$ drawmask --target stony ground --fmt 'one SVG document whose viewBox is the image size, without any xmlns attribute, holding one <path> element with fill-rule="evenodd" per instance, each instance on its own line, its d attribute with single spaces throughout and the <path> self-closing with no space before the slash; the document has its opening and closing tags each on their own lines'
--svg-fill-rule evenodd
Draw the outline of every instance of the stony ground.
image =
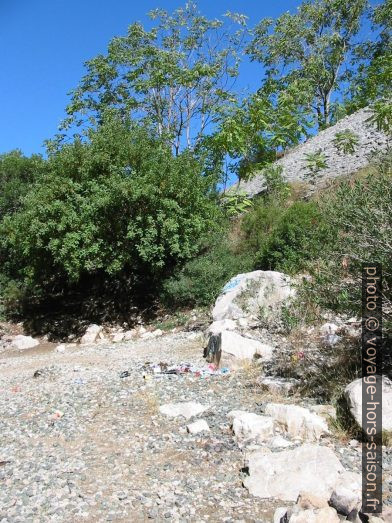
<svg viewBox="0 0 392 523">
<path fill-rule="evenodd" d="M 204 366 L 201 340 L 191 333 L 176 333 L 156 339 L 108 345 L 69 348 L 60 354 L 51 347 L 18 353 L 6 352 L 0 354 L 0 522 L 114 522 L 170 521 L 271 522 L 275 508 L 283 503 L 253 498 L 242 485 L 244 454 L 234 440 L 226 417 L 229 410 L 240 409 L 260 413 L 267 398 L 256 385 L 253 369 L 225 375 L 201 377 L 193 373 L 178 375 L 153 375 L 146 367 L 147 362 L 175 364 L 186 362 Z M 206 419 L 212 431 L 208 434 L 191 435 L 186 432 L 187 421 L 183 418 L 170 419 L 160 414 L 158 409 L 161 404 L 178 401 L 196 401 L 209 406 L 209 410 L 197 417 Z M 333 446 L 346 468 L 359 471 L 360 461 L 359 449 L 341 445 L 336 439 L 322 443 Z"/>
</svg>

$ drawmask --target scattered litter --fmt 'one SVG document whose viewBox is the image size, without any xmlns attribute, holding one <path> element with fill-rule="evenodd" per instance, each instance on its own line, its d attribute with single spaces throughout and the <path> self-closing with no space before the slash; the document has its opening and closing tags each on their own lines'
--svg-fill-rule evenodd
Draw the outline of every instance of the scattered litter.
<svg viewBox="0 0 392 523">
<path fill-rule="evenodd" d="M 43 376 L 44 372 L 42 369 L 38 369 L 40 370 L 36 370 L 33 375 L 33 378 L 37 378 Z"/>
<path fill-rule="evenodd" d="M 166 363 L 163 362 L 159 363 L 147 363 L 142 367 L 145 372 L 144 377 L 152 374 L 157 377 L 165 375 L 178 376 L 189 374 L 196 376 L 194 377 L 204 378 L 215 375 L 222 375 L 230 373 L 230 369 L 226 367 L 219 369 L 216 365 L 212 363 L 205 366 L 199 366 L 188 363 L 182 363 L 174 365 L 170 365 Z"/>
<path fill-rule="evenodd" d="M 21 392 L 21 387 L 17 386 L 15 386 L 11 388 L 11 392 L 14 393 L 15 393 Z"/>
<path fill-rule="evenodd" d="M 120 378 L 125 378 L 130 376 L 130 372 L 128 371 L 124 371 L 120 373 Z"/>
<path fill-rule="evenodd" d="M 52 417 L 55 419 L 59 419 L 64 416 L 64 413 L 58 410 L 56 410 L 53 415 Z"/>
</svg>

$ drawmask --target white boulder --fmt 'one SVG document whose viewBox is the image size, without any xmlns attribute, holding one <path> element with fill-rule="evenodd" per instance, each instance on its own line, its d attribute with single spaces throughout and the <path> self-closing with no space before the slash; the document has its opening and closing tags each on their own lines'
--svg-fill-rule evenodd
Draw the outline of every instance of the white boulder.
<svg viewBox="0 0 392 523">
<path fill-rule="evenodd" d="M 291 437 L 309 441 L 318 441 L 320 437 L 329 433 L 328 425 L 324 418 L 316 414 L 311 412 L 307 409 L 296 405 L 276 404 L 271 403 L 266 406 L 265 411 L 266 415 L 270 416 L 277 422 L 282 425 Z"/>
<path fill-rule="evenodd" d="M 272 448 L 285 448 L 289 447 L 293 445 L 291 442 L 284 438 L 280 435 L 276 435 L 269 443 Z"/>
<path fill-rule="evenodd" d="M 235 332 L 229 331 L 225 331 L 221 333 L 221 349 L 223 353 L 231 355 L 238 359 L 251 359 L 257 356 L 261 357 L 265 360 L 269 360 L 272 358 L 273 348 L 269 345 L 261 342 L 257 340 L 245 337 Z"/>
<path fill-rule="evenodd" d="M 331 507 L 325 507 L 320 509 L 309 509 L 292 514 L 289 520 L 289 523 L 340 523 L 340 519 L 335 509 Z"/>
<path fill-rule="evenodd" d="M 159 409 L 160 413 L 170 417 L 175 417 L 182 416 L 187 419 L 197 415 L 207 410 L 209 407 L 196 402 L 187 402 L 171 403 L 160 406 Z"/>
<path fill-rule="evenodd" d="M 80 341 L 81 344 L 84 345 L 88 344 L 92 344 L 98 341 L 102 336 L 102 326 L 97 325 L 95 324 L 91 324 L 87 329 L 85 333 L 82 337 Z"/>
<path fill-rule="evenodd" d="M 274 432 L 273 422 L 272 418 L 265 416 L 261 416 L 256 414 L 243 411 L 232 411 L 227 415 L 232 421 L 232 425 L 233 431 L 237 439 L 241 443 L 251 441 L 256 444 L 264 442 L 272 436 Z"/>
<path fill-rule="evenodd" d="M 345 389 L 344 395 L 347 405 L 352 415 L 359 427 L 362 427 L 362 379 L 360 378 L 350 383 Z M 386 431 L 392 431 L 392 381 L 385 376 L 382 376 L 382 428 Z"/>
<path fill-rule="evenodd" d="M 273 498 L 285 501 L 296 501 L 300 493 L 304 491 L 329 500 L 340 473 L 343 471 L 343 466 L 332 450 L 328 447 L 309 444 L 305 444 L 292 450 L 285 450 L 280 452 L 266 453 L 262 450 L 250 453 L 247 457 L 247 463 L 250 475 L 244 481 L 244 485 L 252 495 L 264 498 Z"/>
<path fill-rule="evenodd" d="M 33 348 L 39 345 L 39 341 L 31 337 L 32 336 L 16 335 L 12 340 L 10 344 L 10 347 L 17 350 L 24 350 Z"/>
<path fill-rule="evenodd" d="M 207 349 L 207 360 L 221 366 L 232 366 L 245 360 L 249 361 L 256 357 L 262 358 L 264 362 L 271 360 L 273 355 L 273 347 L 260 341 L 242 336 L 236 332 L 232 331 L 224 331 L 210 337 Z"/>
<path fill-rule="evenodd" d="M 202 419 L 201 419 L 187 425 L 187 431 L 191 434 L 197 434 L 201 432 L 209 432 L 210 430 L 209 426 L 206 420 Z"/>
<path fill-rule="evenodd" d="M 333 490 L 330 501 L 330 505 L 336 509 L 341 514 L 347 515 L 355 509 L 360 510 L 362 502 L 362 478 L 360 474 L 352 472 L 345 471 L 339 478 Z"/>
<path fill-rule="evenodd" d="M 282 273 L 273 271 L 255 271 L 248 273 L 240 274 L 231 279 L 224 287 L 221 294 L 216 301 L 212 314 L 214 321 L 229 319 L 236 320 L 252 316 L 257 317 L 262 313 L 265 320 L 273 316 L 274 320 L 279 313 L 282 306 L 295 294 L 289 277 Z"/>
<path fill-rule="evenodd" d="M 334 406 L 327 404 L 322 404 L 318 405 L 314 405 L 309 407 L 310 411 L 315 413 L 323 417 L 328 421 L 330 419 L 336 419 L 336 409 Z"/>
<path fill-rule="evenodd" d="M 138 336 L 138 332 L 137 329 L 133 329 L 124 332 L 124 341 L 130 341 Z"/>
<path fill-rule="evenodd" d="M 274 518 L 273 523 L 285 523 L 288 521 L 287 517 L 287 513 L 288 511 L 286 507 L 278 507 L 275 512 L 274 514 Z"/>
<path fill-rule="evenodd" d="M 124 341 L 125 333 L 120 331 L 115 333 L 114 333 L 112 337 L 112 342 L 115 343 L 119 343 L 123 341 Z"/>
</svg>

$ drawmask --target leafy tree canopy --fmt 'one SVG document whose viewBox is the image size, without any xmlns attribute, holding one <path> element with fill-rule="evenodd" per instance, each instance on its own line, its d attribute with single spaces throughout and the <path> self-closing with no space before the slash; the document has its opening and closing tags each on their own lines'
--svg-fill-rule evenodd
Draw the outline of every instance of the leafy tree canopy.
<svg viewBox="0 0 392 523">
<path fill-rule="evenodd" d="M 42 183 L 33 188 L 25 198 L 23 208 L 12 216 L 6 216 L 0 225 L 0 255 L 3 269 L 11 279 L 18 280 L 32 292 L 44 288 L 48 291 L 60 289 L 69 282 L 78 282 L 85 274 L 127 275 L 132 279 L 155 279 L 157 282 L 177 264 L 190 258 L 199 250 L 198 239 L 205 233 L 214 229 L 219 220 L 219 209 L 215 203 L 215 179 L 201 175 L 203 165 L 187 151 L 174 158 L 167 144 L 133 121 L 106 120 L 97 130 L 89 130 L 88 141 L 75 140 L 50 157 Z"/>
<path fill-rule="evenodd" d="M 67 109 L 69 117 L 64 123 L 64 129 L 74 124 L 81 125 L 87 121 L 89 125 L 99 123 L 107 109 L 118 112 L 122 115 L 147 121 L 154 126 L 159 136 L 165 138 L 177 155 L 184 147 L 194 148 L 220 114 L 224 106 L 235 101 L 232 88 L 238 73 L 240 54 L 246 33 L 246 16 L 227 12 L 223 19 L 210 20 L 200 14 L 194 3 L 187 3 L 184 8 L 178 8 L 172 15 L 162 9 L 153 10 L 149 16 L 156 21 L 156 26 L 148 32 L 139 22 L 130 25 L 126 36 L 114 38 L 110 43 L 106 55 L 99 55 L 86 63 L 87 72 L 78 87 L 72 91 L 72 99 Z"/>
<path fill-rule="evenodd" d="M 352 75 L 352 79 L 350 87 L 350 98 L 346 104 L 349 111 L 354 111 L 359 108 L 374 104 L 376 109 L 389 113 L 389 120 L 392 121 L 392 110 L 391 106 L 392 90 L 392 0 L 383 0 L 385 1 L 378 5 L 372 10 L 371 16 L 372 28 L 376 38 L 361 43 L 357 48 L 355 54 L 355 59 L 359 63 L 358 70 Z M 383 128 L 383 125 L 378 123 L 379 128 Z M 390 106 L 386 107 L 385 102 Z M 383 130 L 388 130 L 385 126 Z"/>
<path fill-rule="evenodd" d="M 262 89 L 269 91 L 293 89 L 301 93 L 300 104 L 310 107 L 315 114 L 319 129 L 329 125 L 333 117 L 334 101 L 337 94 L 341 92 L 347 76 L 345 66 L 350 62 L 363 16 L 367 8 L 367 0 L 354 0 L 350 2 L 343 0 L 305 0 L 294 14 L 288 12 L 276 19 L 262 19 L 256 27 L 253 39 L 247 50 L 252 60 L 258 61 L 266 67 L 266 82 Z"/>
<path fill-rule="evenodd" d="M 21 206 L 23 198 L 35 180 L 38 173 L 43 169 L 44 161 L 40 155 L 34 155 L 29 158 L 23 155 L 20 150 L 15 150 L 8 153 L 0 155 L 0 220 L 4 215 L 16 212 Z"/>
</svg>

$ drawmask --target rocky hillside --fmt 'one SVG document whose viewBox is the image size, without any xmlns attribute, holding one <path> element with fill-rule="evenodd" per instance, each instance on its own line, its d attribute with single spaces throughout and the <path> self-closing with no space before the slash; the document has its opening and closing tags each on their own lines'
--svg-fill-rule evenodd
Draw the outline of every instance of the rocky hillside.
<svg viewBox="0 0 392 523">
<path fill-rule="evenodd" d="M 327 167 L 320 172 L 319 181 L 353 173 L 369 164 L 370 158 L 375 153 L 385 151 L 387 147 L 388 139 L 386 135 L 377 131 L 376 127 L 367 121 L 370 116 L 369 109 L 364 108 L 342 119 L 335 125 L 321 132 L 304 143 L 292 149 L 282 158 L 275 163 L 283 168 L 283 177 L 290 182 L 305 180 L 306 170 L 306 155 L 321 151 L 325 156 Z M 353 154 L 345 154 L 339 151 L 334 142 L 337 133 L 347 130 L 357 135 L 358 141 Z M 264 179 L 261 172 L 250 180 L 241 182 L 237 186 L 240 191 L 244 191 L 249 196 L 253 197 L 264 190 Z"/>
</svg>

